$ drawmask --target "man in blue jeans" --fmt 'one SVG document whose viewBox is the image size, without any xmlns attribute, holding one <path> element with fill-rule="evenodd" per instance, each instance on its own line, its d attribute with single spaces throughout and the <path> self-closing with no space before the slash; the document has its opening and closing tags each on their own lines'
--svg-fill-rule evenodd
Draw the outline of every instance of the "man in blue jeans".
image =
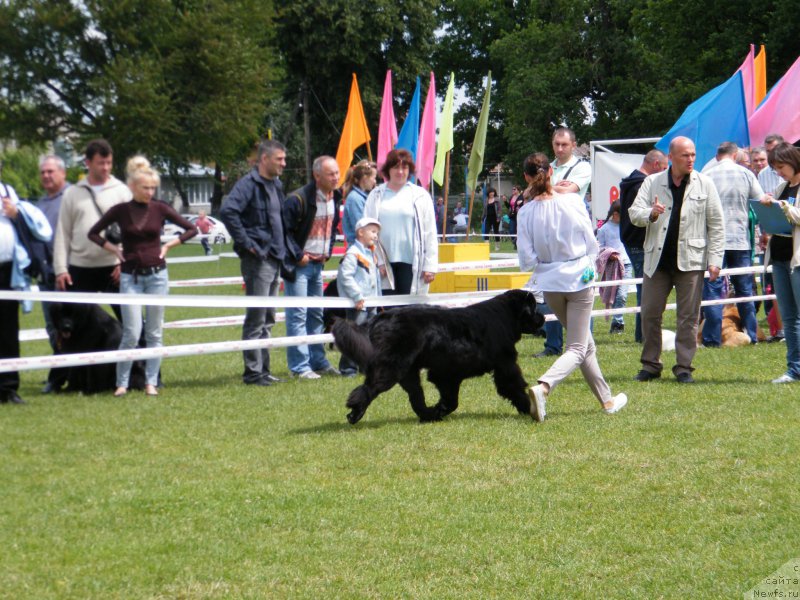
<svg viewBox="0 0 800 600">
<path fill-rule="evenodd" d="M 667 156 L 659 150 L 653 149 L 646 154 L 640 167 L 634 171 L 620 182 L 620 236 L 633 268 L 634 277 L 639 279 L 643 277 L 645 228 L 634 226 L 630 221 L 629 210 L 635 199 L 642 184 L 647 176 L 661 172 L 667 168 Z M 635 320 L 635 342 L 642 343 L 641 315 L 637 312 Z M 637 306 L 641 306 L 642 292 L 642 283 L 636 285 L 637 293 Z"/>
<path fill-rule="evenodd" d="M 314 181 L 286 196 L 283 210 L 286 227 L 286 238 L 287 252 L 293 264 L 283 272 L 286 297 L 323 297 L 322 272 L 325 263 L 331 256 L 338 224 L 341 193 L 337 188 L 339 181 L 339 169 L 336 160 L 329 156 L 319 156 L 313 163 L 312 172 Z M 332 366 L 326 357 L 323 344 L 302 344 L 287 347 L 287 362 L 292 375 L 304 379 L 319 379 L 321 375 L 340 375 L 339 370 Z M 321 334 L 323 330 L 323 308 L 292 307 L 285 310 L 287 335 L 293 337 Z"/>
<path fill-rule="evenodd" d="M 763 197 L 764 193 L 755 175 L 750 170 L 735 163 L 738 146 L 732 142 L 724 142 L 718 148 L 716 156 L 717 161 L 703 171 L 713 182 L 719 194 L 724 214 L 726 241 L 722 268 L 748 267 L 752 265 L 753 242 L 750 235 L 749 210 L 749 200 Z M 705 320 L 702 332 L 702 344 L 708 347 L 717 347 L 721 345 L 721 326 L 723 305 L 705 306 L 703 310 Z M 739 302 L 737 306 L 744 330 L 750 338 L 752 343 L 757 343 L 757 321 L 754 302 Z M 749 297 L 753 295 L 752 274 L 729 275 L 735 297 Z M 723 279 L 712 281 L 706 280 L 704 284 L 703 300 L 719 299 L 723 297 Z"/>
</svg>

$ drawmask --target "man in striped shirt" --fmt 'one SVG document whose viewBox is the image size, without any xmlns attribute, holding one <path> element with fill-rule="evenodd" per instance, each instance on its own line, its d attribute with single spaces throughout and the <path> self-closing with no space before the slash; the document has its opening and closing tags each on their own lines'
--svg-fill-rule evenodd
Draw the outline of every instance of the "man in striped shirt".
<svg viewBox="0 0 800 600">
<path fill-rule="evenodd" d="M 783 181 L 780 177 L 775 169 L 768 165 L 758 173 L 758 181 L 765 193 L 773 193 L 779 184 Z M 765 137 L 764 147 L 767 153 L 780 143 L 784 142 L 784 138 L 780 135 L 776 134 L 771 134 Z"/>
<path fill-rule="evenodd" d="M 723 268 L 748 267 L 752 265 L 752 244 L 749 219 L 749 200 L 761 199 L 765 194 L 752 171 L 734 162 L 739 148 L 732 142 L 723 142 L 718 148 L 716 156 L 717 161 L 703 172 L 713 181 L 718 192 L 723 209 L 726 239 L 723 260 Z M 721 345 L 721 333 L 722 305 L 708 306 L 703 309 L 705 320 L 702 332 L 702 341 L 705 346 L 717 347 Z M 737 307 L 745 331 L 750 337 L 752 343 L 756 343 L 757 322 L 754 302 L 738 302 Z M 730 275 L 735 297 L 749 297 L 753 295 L 752 274 Z M 719 278 L 714 281 L 704 280 L 703 300 L 720 299 L 723 293 L 723 279 Z"/>
<path fill-rule="evenodd" d="M 341 194 L 338 189 L 339 169 L 336 160 L 329 156 L 321 156 L 314 160 L 312 169 L 314 181 L 288 195 L 284 204 L 284 218 L 286 225 L 286 239 L 287 251 L 294 265 L 294 269 L 285 269 L 284 276 L 285 295 L 297 297 L 323 297 L 322 269 L 332 253 L 340 212 Z M 304 379 L 318 379 L 322 374 L 340 375 L 339 371 L 326 358 L 323 344 L 303 344 L 287 347 L 287 362 L 292 375 Z M 323 330 L 323 308 L 292 307 L 286 309 L 286 321 L 287 335 L 294 337 L 321 334 Z"/>
</svg>

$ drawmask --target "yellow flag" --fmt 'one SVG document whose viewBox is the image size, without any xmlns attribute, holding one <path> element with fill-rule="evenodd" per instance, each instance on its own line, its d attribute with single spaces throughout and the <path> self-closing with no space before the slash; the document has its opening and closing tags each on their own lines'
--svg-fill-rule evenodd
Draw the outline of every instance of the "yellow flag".
<svg viewBox="0 0 800 600">
<path fill-rule="evenodd" d="M 355 72 L 352 76 L 352 82 L 347 113 L 336 157 L 340 172 L 339 186 L 343 183 L 347 172 L 352 162 L 354 151 L 360 146 L 371 140 L 362 104 Z"/>
</svg>

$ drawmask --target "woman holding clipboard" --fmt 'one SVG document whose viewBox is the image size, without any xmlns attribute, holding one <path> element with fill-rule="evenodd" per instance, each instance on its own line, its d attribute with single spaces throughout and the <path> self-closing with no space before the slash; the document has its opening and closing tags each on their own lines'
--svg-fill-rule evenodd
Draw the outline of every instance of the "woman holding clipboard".
<svg viewBox="0 0 800 600">
<path fill-rule="evenodd" d="M 772 235 L 765 254 L 765 265 L 772 264 L 772 274 L 777 301 L 783 321 L 787 355 L 787 368 L 785 373 L 771 382 L 777 384 L 800 382 L 800 268 L 800 206 L 798 206 L 798 191 L 800 187 L 800 149 L 784 142 L 773 148 L 769 153 L 769 163 L 784 181 L 775 190 L 774 197 L 766 196 L 761 200 L 762 204 L 778 203 L 784 214 L 792 226 L 790 235 L 776 234 Z"/>
</svg>

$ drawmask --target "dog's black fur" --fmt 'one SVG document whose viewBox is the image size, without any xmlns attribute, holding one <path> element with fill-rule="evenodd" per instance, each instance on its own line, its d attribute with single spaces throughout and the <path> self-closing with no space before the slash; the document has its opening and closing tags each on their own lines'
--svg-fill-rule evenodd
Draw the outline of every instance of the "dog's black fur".
<svg viewBox="0 0 800 600">
<path fill-rule="evenodd" d="M 122 335 L 122 325 L 98 305 L 77 303 L 56 303 L 51 305 L 51 315 L 57 332 L 58 354 L 68 354 L 114 350 L 118 350 Z M 66 392 L 81 392 L 89 395 L 116 389 L 116 363 L 106 363 L 69 368 Z M 143 389 L 145 381 L 143 366 L 139 360 L 132 365 L 129 388 Z"/>
<path fill-rule="evenodd" d="M 337 346 L 366 372 L 365 382 L 350 393 L 347 402 L 349 423 L 355 424 L 362 418 L 372 400 L 398 383 L 407 391 L 412 408 L 422 422 L 439 420 L 456 409 L 461 381 L 493 371 L 496 391 L 509 400 L 520 413 L 529 414 L 530 402 L 526 391 L 527 385 L 517 364 L 516 344 L 524 333 L 534 333 L 543 326 L 544 318 L 536 310 L 536 303 L 532 294 L 522 290 L 512 290 L 491 299 L 467 307 L 449 309 L 430 306 L 411 306 L 387 311 L 376 316 L 366 326 L 358 327 L 347 321 L 339 320 L 334 324 L 333 333 Z M 440 395 L 439 403 L 431 407 L 427 407 L 419 374 L 422 368 L 428 369 L 428 380 L 436 386 Z"/>
<path fill-rule="evenodd" d="M 323 333 L 331 333 L 334 322 L 339 318 L 344 319 L 346 316 L 346 311 L 342 308 L 323 308 Z M 323 297 L 330 298 L 339 298 L 337 281 L 335 278 L 329 282 L 323 291 Z"/>
</svg>

